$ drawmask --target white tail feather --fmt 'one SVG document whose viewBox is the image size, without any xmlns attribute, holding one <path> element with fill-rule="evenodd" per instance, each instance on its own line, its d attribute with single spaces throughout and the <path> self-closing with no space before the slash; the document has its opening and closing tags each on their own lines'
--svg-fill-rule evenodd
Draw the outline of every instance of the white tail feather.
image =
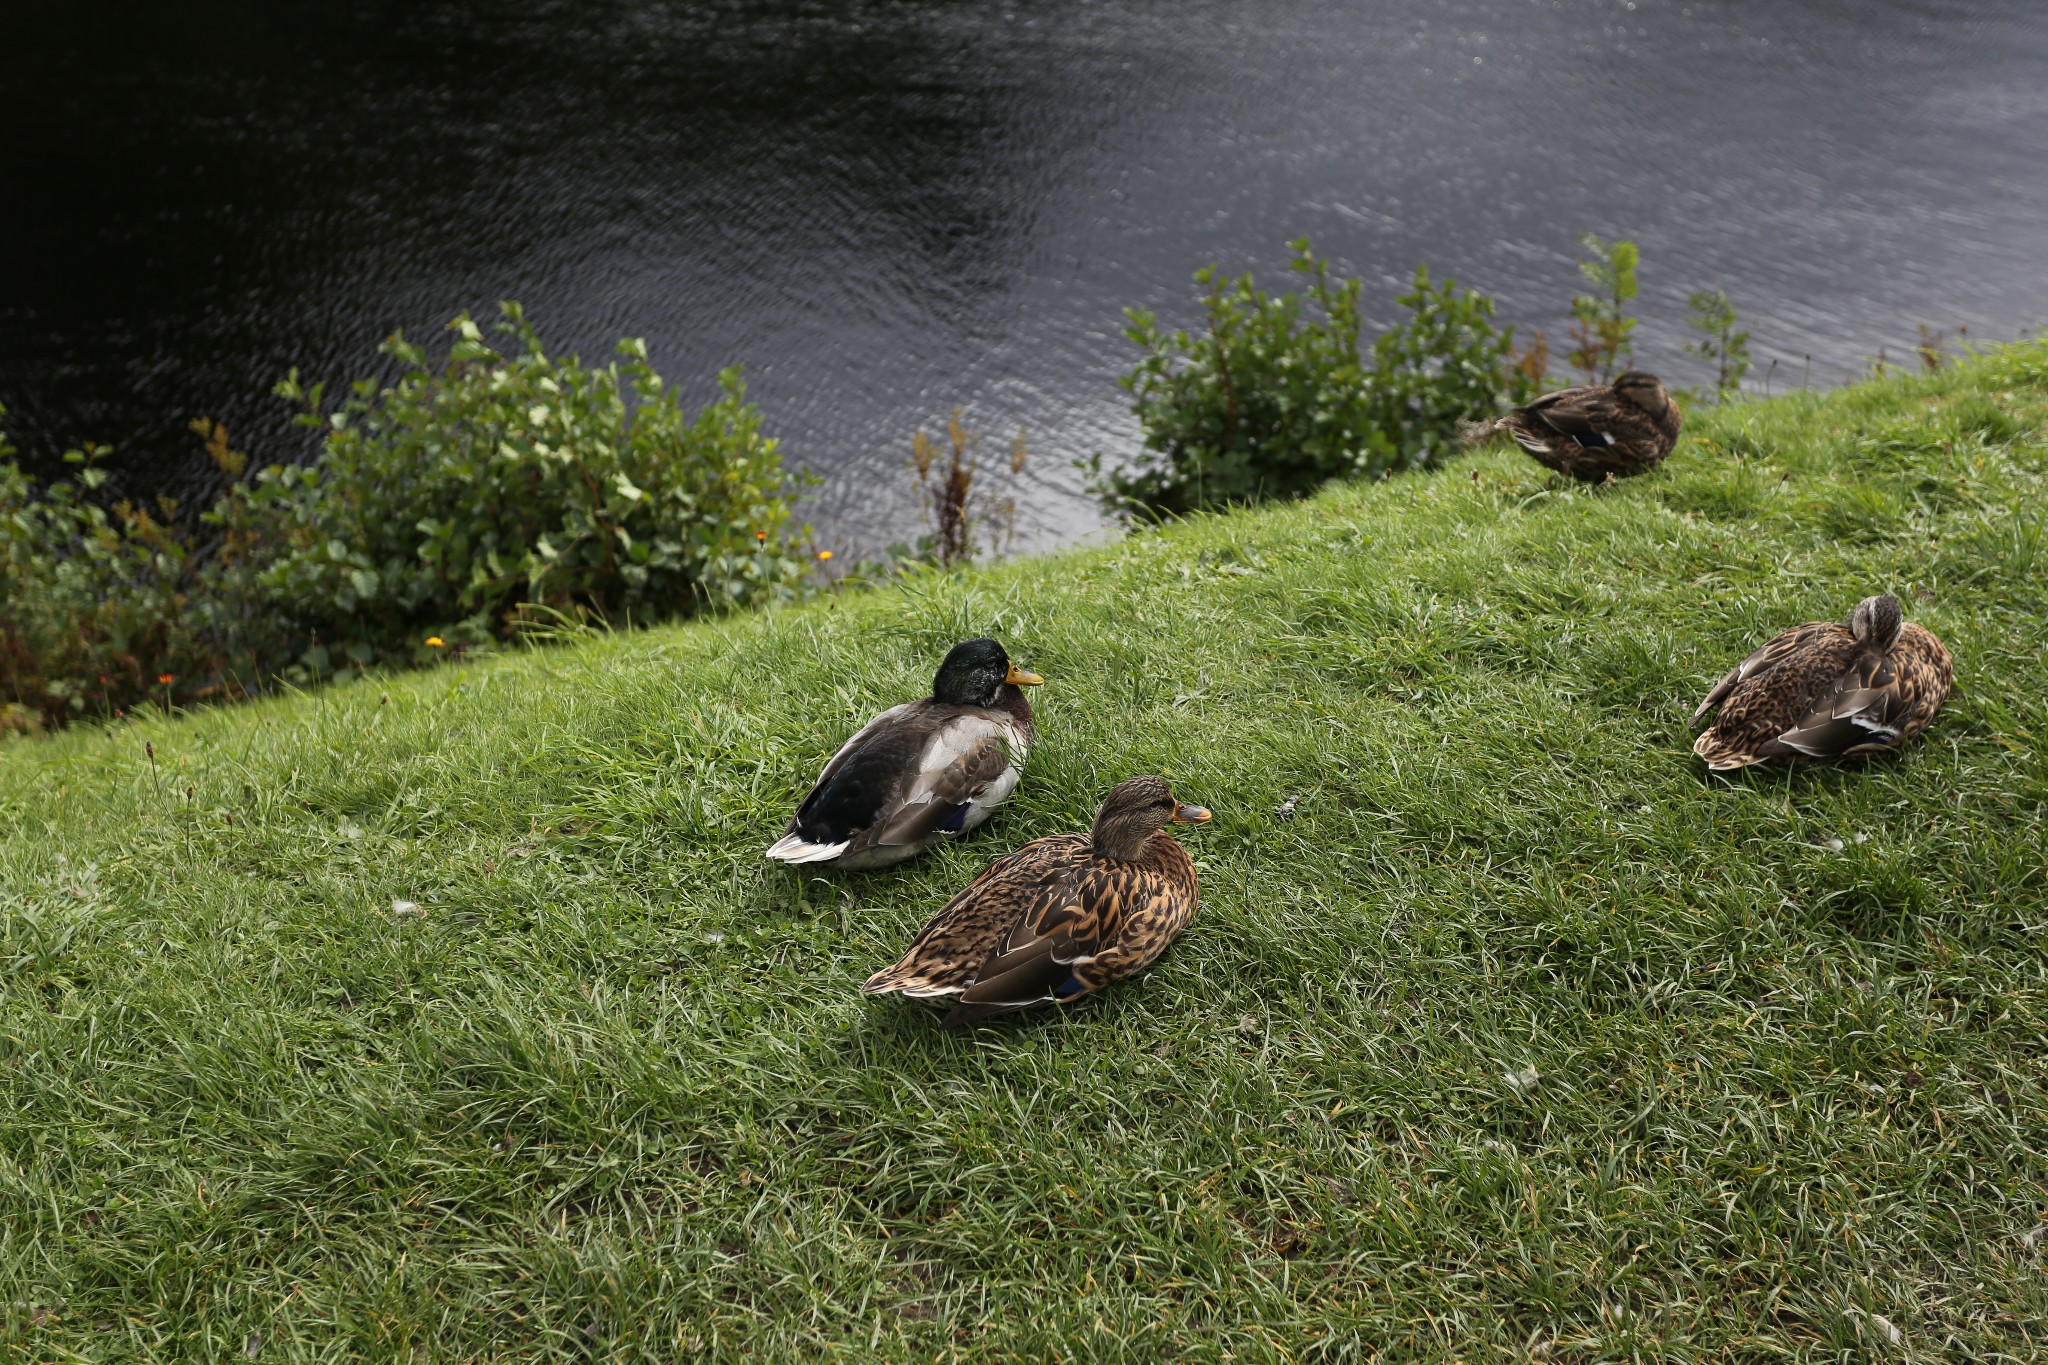
<svg viewBox="0 0 2048 1365">
<path fill-rule="evenodd" d="M 829 861 L 839 856 L 848 846 L 848 841 L 831 844 L 809 843 L 793 833 L 785 836 L 765 852 L 768 858 L 791 864 L 809 864 Z"/>
</svg>

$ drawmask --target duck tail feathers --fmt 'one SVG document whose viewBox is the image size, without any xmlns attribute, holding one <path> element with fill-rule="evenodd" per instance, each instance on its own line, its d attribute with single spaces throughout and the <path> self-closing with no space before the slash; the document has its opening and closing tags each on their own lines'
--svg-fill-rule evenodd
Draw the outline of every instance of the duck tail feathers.
<svg viewBox="0 0 2048 1365">
<path fill-rule="evenodd" d="M 863 983 L 862 992 L 869 994 L 900 992 L 911 998 L 931 998 L 958 994 L 964 987 L 934 980 L 918 967 L 906 962 L 900 962 L 876 972 Z"/>
<path fill-rule="evenodd" d="M 845 851 L 850 841 L 822 844 L 805 840 L 795 833 L 790 833 L 766 850 L 766 857 L 789 864 L 812 864 L 832 861 Z"/>
<path fill-rule="evenodd" d="M 1693 747 L 1696 754 L 1705 759 L 1710 770 L 1723 771 L 1735 770 L 1763 761 L 1764 756 L 1753 752 L 1745 752 L 1729 744 L 1713 730 L 1709 729 L 1698 736 Z"/>
</svg>

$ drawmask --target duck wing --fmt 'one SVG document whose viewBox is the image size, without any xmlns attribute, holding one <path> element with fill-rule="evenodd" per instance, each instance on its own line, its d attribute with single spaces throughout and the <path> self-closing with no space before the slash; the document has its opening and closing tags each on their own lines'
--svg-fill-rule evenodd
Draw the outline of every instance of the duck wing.
<svg viewBox="0 0 2048 1365">
<path fill-rule="evenodd" d="M 1010 756 L 1002 737 L 972 723 L 959 723 L 936 736 L 901 803 L 877 829 L 871 842 L 876 845 L 915 844 L 939 832 L 957 832 L 963 827 L 969 801 L 980 794 L 1010 766 Z"/>
<path fill-rule="evenodd" d="M 1547 428 L 1549 433 L 1569 439 L 1582 448 L 1596 449 L 1616 444 L 1615 428 L 1619 423 L 1622 406 L 1606 388 L 1578 387 L 1554 392 L 1537 398 L 1521 410 L 1531 421 L 1531 425 Z"/>
<path fill-rule="evenodd" d="M 1696 729 L 1714 708 L 1722 704 L 1738 686 L 1748 679 L 1770 673 L 1781 664 L 1811 650 L 1837 632 L 1846 637 L 1847 631 L 1833 623 L 1813 622 L 1782 633 L 1764 644 L 1725 675 L 1696 708 L 1690 723 Z"/>
<path fill-rule="evenodd" d="M 1510 412 L 1498 423 L 1529 454 L 1548 467 L 1575 478 L 1588 481 L 1642 472 L 1659 462 L 1670 451 L 1680 428 L 1675 408 L 1659 418 L 1619 394 L 1610 386 L 1583 386 L 1554 391 Z"/>
<path fill-rule="evenodd" d="M 1767 756 L 1790 756 L 1791 752 L 1809 758 L 1835 758 L 1872 753 L 1896 747 L 1904 735 L 1895 718 L 1897 676 L 1883 655 L 1874 651 L 1859 660 L 1835 680 L 1818 703 L 1798 718 L 1796 723 L 1775 737 L 1775 744 L 1790 752 L 1782 754 L 1775 748 L 1767 749 Z"/>
<path fill-rule="evenodd" d="M 1890 652 L 1864 654 L 1837 678 L 1826 695 L 1791 728 L 1777 737 L 1779 743 L 1809 758 L 1861 757 L 1895 750 L 1922 730 L 1945 699 L 1952 681 L 1952 664 L 1942 644 L 1923 628 L 1908 626 Z"/>
<path fill-rule="evenodd" d="M 886 845 L 914 844 L 964 816 L 967 801 L 1010 767 L 1007 738 L 1000 723 L 987 713 L 925 701 L 902 705 L 880 715 L 836 753 L 798 809 L 781 840 L 769 850 L 769 856 L 790 863 L 829 862 L 850 852 Z"/>
<path fill-rule="evenodd" d="M 1846 721 L 1867 702 L 1849 695 L 1864 688 L 1864 652 L 1845 627 L 1833 622 L 1811 622 L 1777 636 L 1722 679 L 1696 714 L 1696 720 L 1717 704 L 1720 712 L 1693 747 L 1716 771 L 1737 768 L 1771 759 L 1821 756 L 1808 750 L 1826 742 L 1825 734 L 1798 734 L 1821 722 Z"/>
<path fill-rule="evenodd" d="M 1036 840 L 992 863 L 933 916 L 897 963 L 870 976 L 862 988 L 870 994 L 898 991 L 917 998 L 957 994 L 975 983 L 980 968 L 1021 923 L 1045 919 L 1068 901 L 1076 875 L 1088 862 L 1089 840 L 1085 834 L 1062 834 Z"/>
<path fill-rule="evenodd" d="M 850 756 L 858 752 L 879 735 L 897 728 L 902 719 L 919 704 L 913 701 L 889 708 L 874 717 L 839 748 L 821 771 L 790 824 L 793 831 L 820 793 L 842 769 Z"/>
<path fill-rule="evenodd" d="M 1069 1002 L 1142 968 L 1156 958 L 1184 925 L 1192 909 L 1192 867 L 1182 879 L 1165 869 L 1128 864 L 1107 864 L 1091 861 L 1063 895 L 1046 896 L 1015 924 L 977 969 L 974 980 L 942 1023 L 945 1028 L 1034 1006 Z"/>
</svg>

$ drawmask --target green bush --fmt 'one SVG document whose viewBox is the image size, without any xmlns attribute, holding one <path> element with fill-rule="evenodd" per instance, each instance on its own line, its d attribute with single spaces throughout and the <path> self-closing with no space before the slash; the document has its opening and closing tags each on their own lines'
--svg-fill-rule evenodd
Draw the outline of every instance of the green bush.
<svg viewBox="0 0 2048 1365">
<path fill-rule="evenodd" d="M 1589 231 L 1581 234 L 1580 243 L 1587 257 L 1579 263 L 1580 273 L 1596 292 L 1575 296 L 1570 307 L 1575 321 L 1570 335 L 1575 343 L 1568 362 L 1581 371 L 1588 384 L 1609 382 L 1632 363 L 1635 320 L 1626 310 L 1639 293 L 1637 272 L 1641 256 L 1637 244 L 1627 239 L 1608 241 Z"/>
<path fill-rule="evenodd" d="M 518 344 L 501 355 L 467 316 L 456 318 L 450 352 L 439 368 L 400 335 L 383 348 L 403 369 L 395 383 L 358 382 L 332 411 L 294 375 L 278 387 L 326 436 L 309 466 L 271 466 L 243 481 L 246 462 L 216 423 L 194 423 L 232 485 L 204 517 L 201 537 L 180 529 L 172 508 L 100 507 L 91 496 L 105 481 L 91 454 L 73 454 L 80 476 L 37 490 L 0 445 L 0 682 L 12 727 L 119 711 L 148 697 L 170 703 L 236 693 L 274 675 L 309 681 L 349 667 L 417 662 L 512 635 L 559 617 L 641 620 L 794 595 L 806 581 L 808 528 L 791 525 L 792 485 L 735 368 L 719 374 L 717 398 L 692 416 L 649 365 L 643 342 L 622 341 L 619 362 L 599 369 L 547 355 L 516 304 L 506 304 L 504 328 Z"/>
<path fill-rule="evenodd" d="M 91 498 L 105 484 L 102 447 L 66 453 L 79 474 L 39 490 L 13 461 L 12 447 L 0 438 L 0 699 L 0 728 L 23 731 L 80 717 L 112 715 L 146 697 L 190 697 L 224 687 L 216 647 L 221 604 L 195 599 L 190 592 L 190 545 L 175 523 L 175 505 L 165 499 L 153 510 L 124 501 L 107 508 Z"/>
<path fill-rule="evenodd" d="M 1265 294 L 1248 275 L 1226 280 L 1212 265 L 1197 273 L 1207 322 L 1206 335 L 1163 331 L 1152 313 L 1127 309 L 1126 336 L 1146 352 L 1124 380 L 1144 433 L 1143 450 L 1129 468 L 1105 471 L 1099 454 L 1087 463 L 1097 495 L 1115 512 L 1153 518 L 1239 502 L 1304 496 L 1328 480 L 1427 466 L 1456 449 L 1459 422 L 1493 412 L 1504 398 L 1526 396 L 1530 384 L 1512 365 L 1512 329 L 1495 327 L 1491 300 L 1418 268 L 1412 290 L 1397 300 L 1412 316 L 1376 339 L 1368 359 L 1360 350 L 1359 280 L 1331 283 L 1327 267 L 1304 239 L 1291 243 L 1293 271 L 1310 276 L 1306 293 Z"/>
<path fill-rule="evenodd" d="M 1724 290 L 1697 290 L 1689 296 L 1687 325 L 1699 333 L 1698 339 L 1682 343 L 1682 351 L 1715 368 L 1713 399 L 1718 402 L 1739 393 L 1742 380 L 1753 366 L 1748 347 L 1750 331 L 1736 327 L 1740 318 Z"/>
<path fill-rule="evenodd" d="M 644 619 L 792 595 L 804 579 L 803 529 L 791 532 L 791 483 L 735 368 L 718 375 L 719 397 L 692 417 L 649 364 L 643 341 L 621 342 L 621 361 L 600 369 L 548 356 L 517 304 L 505 304 L 502 328 L 519 343 L 506 354 L 493 349 L 466 314 L 449 325 L 456 338 L 440 369 L 400 334 L 382 348 L 405 369 L 390 386 L 359 382 L 335 411 L 323 411 L 320 387 L 302 388 L 295 372 L 277 392 L 307 407 L 301 421 L 327 430 L 320 458 L 310 466 L 267 469 L 218 515 L 280 548 L 259 578 L 278 611 L 317 638 L 301 662 L 315 674 L 337 665 L 424 657 L 427 637 L 469 642 L 515 633 L 529 622 L 528 606 L 610 620 Z"/>
</svg>

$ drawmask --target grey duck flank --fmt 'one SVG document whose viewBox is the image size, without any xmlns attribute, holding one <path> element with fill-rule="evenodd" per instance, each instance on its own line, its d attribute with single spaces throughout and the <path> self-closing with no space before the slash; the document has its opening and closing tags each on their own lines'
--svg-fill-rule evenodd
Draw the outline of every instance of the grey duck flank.
<svg viewBox="0 0 2048 1365">
<path fill-rule="evenodd" d="M 903 861 L 944 839 L 981 825 L 1016 786 L 1035 733 L 1031 708 L 1022 688 L 1040 684 L 1044 679 L 1013 664 L 998 641 L 983 637 L 954 645 L 936 673 L 931 697 L 896 706 L 875 717 L 834 754 L 767 857 L 787 863 L 857 869 L 883 868 Z"/>
</svg>

